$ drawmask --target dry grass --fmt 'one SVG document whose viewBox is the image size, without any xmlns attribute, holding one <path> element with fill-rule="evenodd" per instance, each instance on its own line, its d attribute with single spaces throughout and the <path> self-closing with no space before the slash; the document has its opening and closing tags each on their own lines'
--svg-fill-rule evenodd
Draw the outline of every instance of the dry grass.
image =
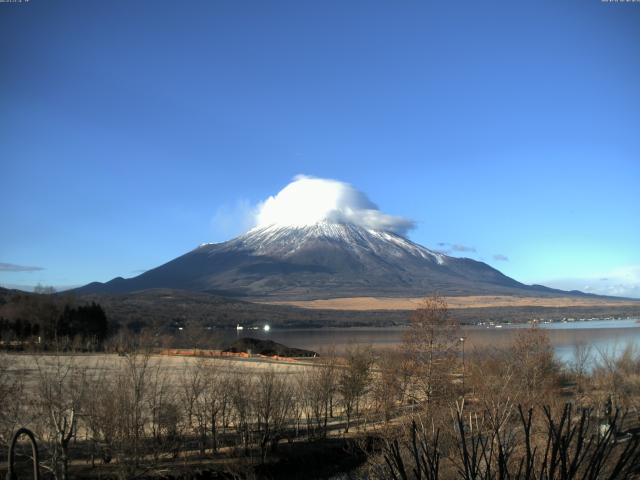
<svg viewBox="0 0 640 480">
<path fill-rule="evenodd" d="M 640 301 L 590 298 L 566 297 L 535 297 L 513 296 L 456 296 L 452 297 L 444 297 L 450 309 L 463 308 L 508 307 L 566 307 L 621 306 L 625 305 L 640 306 Z M 347 310 L 361 311 L 374 310 L 414 310 L 424 299 L 420 297 L 401 297 L 397 298 L 381 297 L 350 297 L 319 300 L 267 302 L 260 303 L 286 305 L 312 309 Z"/>
<path fill-rule="evenodd" d="M 190 366 L 198 362 L 203 362 L 220 372 L 231 373 L 241 371 L 250 374 L 255 374 L 266 369 L 272 369 L 278 373 L 295 375 L 303 372 L 310 366 L 308 362 L 298 364 L 294 363 L 281 363 L 260 359 L 238 360 L 232 359 L 170 356 L 162 355 L 151 355 L 149 367 L 161 367 L 169 376 L 171 383 L 178 384 Z M 20 376 L 30 390 L 38 379 L 38 368 L 53 368 L 58 358 L 64 363 L 69 363 L 78 368 L 85 368 L 96 374 L 100 371 L 114 371 L 122 367 L 125 361 L 124 357 L 114 354 L 66 354 L 59 357 L 55 355 L 23 354 L 14 354 L 10 353 L 2 355 L 9 366 L 9 370 Z"/>
</svg>

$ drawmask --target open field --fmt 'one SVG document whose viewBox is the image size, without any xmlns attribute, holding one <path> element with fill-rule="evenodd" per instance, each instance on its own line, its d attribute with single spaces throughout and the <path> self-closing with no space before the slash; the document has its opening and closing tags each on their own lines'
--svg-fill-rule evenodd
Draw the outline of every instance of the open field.
<svg viewBox="0 0 640 480">
<path fill-rule="evenodd" d="M 613 306 L 617 307 L 626 305 L 633 306 L 640 306 L 640 301 L 625 299 L 578 297 L 535 297 L 513 296 L 449 296 L 444 297 L 450 309 L 463 308 L 533 307 L 604 307 Z M 276 305 L 286 305 L 310 309 L 366 311 L 373 310 L 412 310 L 418 307 L 423 300 L 422 297 L 353 297 L 349 298 L 340 298 L 313 300 L 265 302 L 260 303 Z"/>
<path fill-rule="evenodd" d="M 214 369 L 221 373 L 231 373 L 239 371 L 248 374 L 255 374 L 268 369 L 272 370 L 279 374 L 300 374 L 313 363 L 306 361 L 298 363 L 280 362 L 262 358 L 238 359 L 214 358 L 183 356 L 151 355 L 149 362 L 149 368 L 161 367 L 164 373 L 168 375 L 171 384 L 179 384 L 187 371 L 197 363 L 202 363 L 207 369 Z M 63 365 L 72 365 L 76 368 L 86 369 L 90 372 L 97 374 L 101 371 L 115 371 L 123 367 L 126 361 L 125 357 L 115 354 L 106 354 L 102 353 L 57 355 L 7 353 L 2 356 L 9 366 L 9 370 L 22 378 L 28 386 L 32 386 L 39 376 L 39 369 L 49 370 L 54 368 L 59 359 Z"/>
</svg>

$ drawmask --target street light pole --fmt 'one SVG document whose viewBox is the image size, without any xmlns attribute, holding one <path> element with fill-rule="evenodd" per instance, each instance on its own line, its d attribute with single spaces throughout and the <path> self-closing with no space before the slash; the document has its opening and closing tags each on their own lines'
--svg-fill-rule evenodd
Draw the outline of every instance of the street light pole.
<svg viewBox="0 0 640 480">
<path fill-rule="evenodd" d="M 464 400 L 465 392 L 465 352 L 464 347 L 465 341 L 465 337 L 460 337 L 459 339 L 461 343 L 462 351 L 462 394 Z"/>
</svg>

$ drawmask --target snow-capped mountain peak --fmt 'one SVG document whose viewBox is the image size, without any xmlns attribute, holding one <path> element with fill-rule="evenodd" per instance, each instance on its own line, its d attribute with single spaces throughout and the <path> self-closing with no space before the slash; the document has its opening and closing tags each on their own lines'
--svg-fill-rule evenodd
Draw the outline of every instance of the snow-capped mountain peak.
<svg viewBox="0 0 640 480">
<path fill-rule="evenodd" d="M 364 254 L 373 254 L 383 257 L 417 257 L 430 260 L 442 264 L 446 263 L 447 256 L 430 250 L 415 243 L 395 233 L 361 227 L 353 224 L 324 221 L 320 221 L 313 224 L 297 226 L 284 226 L 275 224 L 263 227 L 256 227 L 232 242 L 239 244 L 234 246 L 250 249 L 258 255 L 274 255 L 286 257 L 308 247 L 310 243 L 327 242 L 338 244 L 354 252 Z"/>
<path fill-rule="evenodd" d="M 504 275 L 487 264 L 470 259 L 452 257 L 430 250 L 407 239 L 404 235 L 415 226 L 412 220 L 383 212 L 361 191 L 346 182 L 298 175 L 284 188 L 258 205 L 255 210 L 255 228 L 238 237 L 222 243 L 205 244 L 156 268 L 149 270 L 134 278 L 118 278 L 103 284 L 95 282 L 76 290 L 80 293 L 108 292 L 123 293 L 156 288 L 165 288 L 211 292 L 224 295 L 240 295 L 246 298 L 303 299 L 366 296 L 422 296 L 437 292 L 442 295 L 525 294 L 545 287 L 526 286 Z"/>
</svg>

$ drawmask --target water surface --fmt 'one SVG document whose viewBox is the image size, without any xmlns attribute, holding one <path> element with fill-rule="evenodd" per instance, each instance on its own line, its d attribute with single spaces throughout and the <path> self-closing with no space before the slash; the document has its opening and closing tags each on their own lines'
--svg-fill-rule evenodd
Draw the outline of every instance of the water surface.
<svg viewBox="0 0 640 480">
<path fill-rule="evenodd" d="M 376 349 L 381 349 L 395 347 L 401 343 L 407 327 L 388 327 L 384 328 L 365 327 L 359 328 L 273 329 L 267 332 L 260 330 L 223 331 L 224 342 L 229 342 L 242 337 L 253 337 L 269 339 L 288 346 L 312 350 L 323 353 L 333 347 L 337 352 L 344 352 L 347 348 L 355 346 L 370 346 Z M 620 352 L 626 345 L 631 344 L 640 347 L 640 323 L 638 319 L 614 319 L 610 320 L 577 321 L 573 322 L 558 322 L 538 325 L 547 332 L 558 358 L 563 361 L 572 361 L 576 345 L 587 344 L 592 346 L 592 352 L 596 355 L 600 352 Z M 494 326 L 466 326 L 462 328 L 462 335 L 465 339 L 465 352 L 482 351 L 492 347 L 508 347 L 521 329 L 530 327 L 527 325 L 511 325 L 505 324 L 498 328 Z"/>
</svg>

